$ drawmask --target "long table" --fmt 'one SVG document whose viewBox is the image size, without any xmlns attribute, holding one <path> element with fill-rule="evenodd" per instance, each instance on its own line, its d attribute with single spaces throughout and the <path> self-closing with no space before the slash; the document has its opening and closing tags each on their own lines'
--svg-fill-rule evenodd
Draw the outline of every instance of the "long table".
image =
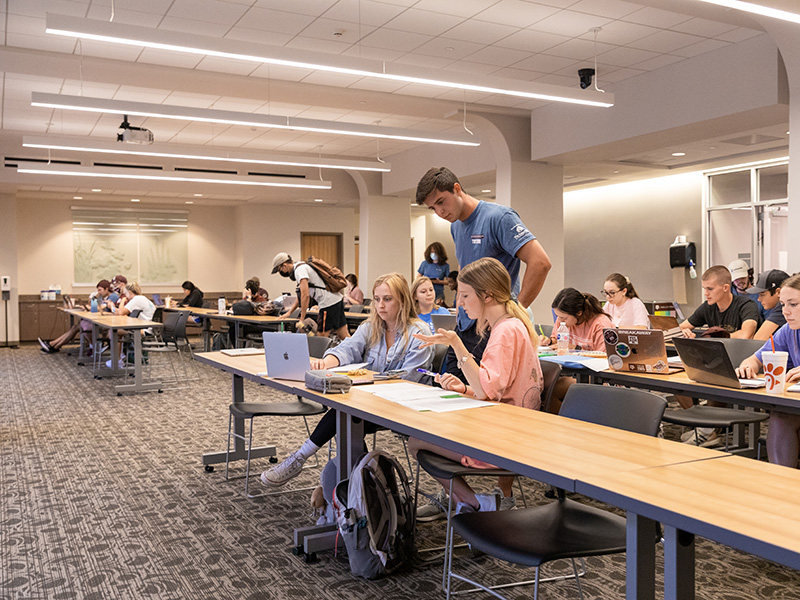
<svg viewBox="0 0 800 600">
<path fill-rule="evenodd" d="M 627 596 L 630 600 L 655 598 L 655 548 L 652 542 L 656 520 L 665 524 L 665 595 L 670 600 L 691 600 L 694 596 L 694 534 L 701 535 L 797 569 L 800 565 L 800 527 L 794 522 L 800 518 L 800 472 L 724 454 L 719 452 L 506 405 L 496 405 L 448 413 L 417 412 L 384 400 L 354 386 L 348 394 L 325 395 L 306 389 L 302 383 L 275 380 L 257 375 L 266 369 L 262 356 L 228 358 L 218 353 L 196 355 L 200 361 L 233 374 L 235 396 L 237 379 L 247 378 L 308 398 L 340 411 L 337 426 L 340 452 L 337 456 L 340 477 L 346 477 L 361 445 L 362 430 L 352 419 L 364 419 L 424 439 L 538 480 L 614 504 L 628 512 Z M 326 526 L 328 530 L 312 527 L 295 529 L 295 545 L 310 553 L 325 548 L 335 528 Z M 716 515 L 718 505 L 726 509 Z"/>
<path fill-rule="evenodd" d="M 215 318 L 233 324 L 234 330 L 234 347 L 243 347 L 245 341 L 241 333 L 241 325 L 255 325 L 268 330 L 281 330 L 288 325 L 292 325 L 298 322 L 298 319 L 285 316 L 247 315 L 219 314 L 218 309 L 211 309 L 191 307 L 171 307 L 162 309 L 166 311 L 188 311 L 192 315 L 199 317 L 203 322 L 202 332 L 204 352 L 211 351 L 211 334 L 210 321 Z"/>
<path fill-rule="evenodd" d="M 158 381 L 144 382 L 142 371 L 142 330 L 162 327 L 161 323 L 107 313 L 94 313 L 81 309 L 63 309 L 66 313 L 73 317 L 88 321 L 92 324 L 93 349 L 98 349 L 98 329 L 109 329 L 111 360 L 111 368 L 100 365 L 94 367 L 93 372 L 94 377 L 123 375 L 127 370 L 119 368 L 118 341 L 119 330 L 132 331 L 134 344 L 134 384 L 115 385 L 115 392 L 119 395 L 128 392 L 136 393 L 155 390 L 161 391 L 162 382 Z"/>
</svg>

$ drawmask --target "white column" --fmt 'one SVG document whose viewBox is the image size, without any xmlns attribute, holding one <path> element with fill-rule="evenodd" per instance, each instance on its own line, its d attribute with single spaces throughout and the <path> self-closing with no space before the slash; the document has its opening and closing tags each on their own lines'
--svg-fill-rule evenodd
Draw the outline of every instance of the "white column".
<svg viewBox="0 0 800 600">
<path fill-rule="evenodd" d="M 17 200 L 15 196 L 0 194 L 0 275 L 10 276 L 12 291 L 8 302 L 0 300 L 0 346 L 6 345 L 5 341 L 14 346 L 19 342 L 19 308 L 18 289 L 19 291 L 17 236 Z M 6 336 L 6 307 L 8 315 L 8 340 Z"/>
<path fill-rule="evenodd" d="M 411 262 L 410 202 L 409 198 L 400 198 L 380 196 L 362 196 L 360 200 L 359 257 L 359 284 L 369 298 L 374 280 L 380 275 L 391 272 L 399 272 L 407 278 L 410 284 L 413 279 L 414 269 Z"/>
</svg>

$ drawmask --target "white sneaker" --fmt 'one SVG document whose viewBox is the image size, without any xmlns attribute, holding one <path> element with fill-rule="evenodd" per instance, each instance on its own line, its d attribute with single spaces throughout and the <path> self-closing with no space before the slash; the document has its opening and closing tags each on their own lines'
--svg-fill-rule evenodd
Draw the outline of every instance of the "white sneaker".
<svg viewBox="0 0 800 600">
<path fill-rule="evenodd" d="M 290 455 L 283 462 L 268 470 L 261 473 L 261 481 L 266 485 L 271 485 L 278 486 L 283 485 L 291 479 L 297 476 L 302 470 L 306 458 L 295 452 Z"/>
<path fill-rule="evenodd" d="M 511 496 L 505 497 L 502 492 L 499 488 L 494 488 L 493 492 L 496 496 L 500 498 L 498 510 L 502 511 L 516 509 L 516 497 L 512 494 Z"/>
<path fill-rule="evenodd" d="M 121 358 L 118 361 L 118 368 L 121 369 L 125 369 L 126 367 L 125 360 Z M 112 361 L 110 358 L 104 365 L 108 368 L 112 368 Z"/>
<path fill-rule="evenodd" d="M 440 488 L 436 495 L 429 499 L 425 505 L 418 507 L 416 515 L 416 520 L 422 522 L 427 522 L 446 518 L 446 511 L 449 504 L 449 497 L 444 488 Z"/>
<path fill-rule="evenodd" d="M 476 494 L 475 496 L 479 503 L 479 512 L 490 512 L 497 511 L 500 505 L 499 496 L 496 494 L 492 493 L 490 494 Z"/>
</svg>

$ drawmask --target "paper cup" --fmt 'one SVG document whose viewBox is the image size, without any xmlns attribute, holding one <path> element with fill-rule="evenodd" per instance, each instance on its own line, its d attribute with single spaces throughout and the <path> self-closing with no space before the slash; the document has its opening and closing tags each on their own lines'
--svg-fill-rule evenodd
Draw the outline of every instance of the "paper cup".
<svg viewBox="0 0 800 600">
<path fill-rule="evenodd" d="M 773 394 L 783 394 L 785 386 L 788 358 L 788 352 L 782 351 L 771 352 L 769 351 L 763 351 L 762 357 L 764 372 L 766 392 Z"/>
</svg>

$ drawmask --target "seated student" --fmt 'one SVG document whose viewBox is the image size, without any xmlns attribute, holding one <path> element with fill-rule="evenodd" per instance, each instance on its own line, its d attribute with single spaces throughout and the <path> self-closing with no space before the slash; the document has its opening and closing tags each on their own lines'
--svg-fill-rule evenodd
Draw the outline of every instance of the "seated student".
<svg viewBox="0 0 800 600">
<path fill-rule="evenodd" d="M 786 385 L 800 381 L 800 275 L 796 274 L 783 281 L 780 287 L 780 301 L 783 306 L 783 312 L 786 322 L 773 337 L 775 351 L 784 351 L 788 353 Z M 800 452 L 800 415 L 783 412 L 779 408 L 770 412 L 767 440 L 767 449 L 770 462 L 794 468 L 798 468 L 798 456 Z M 755 378 L 762 366 L 761 354 L 765 351 L 770 351 L 773 343 L 768 341 L 754 355 L 744 360 L 737 370 L 738 377 Z"/>
<path fill-rule="evenodd" d="M 60 348 L 71 341 L 78 333 L 83 332 L 88 335 L 92 329 L 92 325 L 87 321 L 81 320 L 60 336 L 49 342 L 38 338 L 42 351 L 46 353 L 54 353 L 59 352 Z M 115 305 L 119 297 L 115 292 L 111 292 L 111 283 L 104 279 L 99 281 L 96 287 L 96 291 L 91 294 L 89 298 L 89 303 L 83 306 L 84 310 L 91 311 L 91 301 L 96 301 L 98 312 L 106 310 L 111 311 L 110 307 Z"/>
<path fill-rule="evenodd" d="M 375 371 L 404 370 L 403 380 L 418 381 L 426 376 L 416 371 L 420 368 L 429 369 L 432 358 L 432 350 L 414 336 L 420 333 L 430 334 L 428 327 L 417 318 L 406 279 L 400 273 L 391 273 L 378 277 L 373 286 L 373 307 L 367 320 L 361 324 L 353 335 L 327 351 L 322 359 L 311 359 L 311 369 L 328 369 L 341 365 L 366 362 L 366 368 Z M 261 474 L 261 481 L 266 485 L 282 485 L 300 473 L 304 462 L 336 435 L 336 411 L 330 410 L 322 418 L 311 435 L 298 450 L 291 454 L 283 462 Z M 365 433 L 373 433 L 378 428 L 370 423 L 365 423 Z"/>
<path fill-rule="evenodd" d="M 431 315 L 435 314 L 450 315 L 449 311 L 436 305 L 434 286 L 428 277 L 423 276 L 415 279 L 411 289 L 411 294 L 413 299 L 416 312 L 419 318 L 429 325 L 432 331 L 434 330 Z"/>
<path fill-rule="evenodd" d="M 348 282 L 348 284 L 344 291 L 344 300 L 345 308 L 354 305 L 363 305 L 364 299 L 364 293 L 358 286 L 358 280 L 356 275 L 351 273 L 345 276 L 345 278 Z"/>
<path fill-rule="evenodd" d="M 190 307 L 203 307 L 203 292 L 190 281 L 186 280 L 182 285 L 184 296 L 178 303 L 178 306 L 183 307 L 187 306 Z"/>
<path fill-rule="evenodd" d="M 614 326 L 620 328 L 651 328 L 646 307 L 639 297 L 628 277 L 617 273 L 613 273 L 605 279 L 602 294 L 608 299 L 602 308 L 610 317 Z"/>
<path fill-rule="evenodd" d="M 730 333 L 730 337 L 735 338 L 751 339 L 756 331 L 760 320 L 758 305 L 751 299 L 743 295 L 734 296 L 731 290 L 731 273 L 726 267 L 718 265 L 710 268 L 703 273 L 701 280 L 706 301 L 695 310 L 693 314 L 680 324 L 684 337 L 695 338 L 694 328 L 706 326 L 713 327 L 721 327 Z"/>
<path fill-rule="evenodd" d="M 455 308 L 457 304 L 458 285 L 457 280 L 459 271 L 455 270 L 449 272 L 447 276 L 444 279 L 444 285 L 450 290 L 454 292 L 453 308 Z M 448 308 L 447 304 L 444 300 L 439 303 L 443 308 Z"/>
<path fill-rule="evenodd" d="M 110 308 L 112 312 L 116 312 L 117 309 L 126 296 L 126 288 L 128 281 L 126 277 L 122 275 L 116 275 L 111 281 L 111 290 L 117 294 L 117 299 L 114 306 Z"/>
<path fill-rule="evenodd" d="M 753 276 L 754 272 L 743 259 L 736 259 L 729 264 L 727 268 L 731 275 L 731 293 L 735 295 L 741 295 L 749 297 L 755 301 L 756 299 L 755 294 L 748 292 L 747 289 L 753 285 Z"/>
<path fill-rule="evenodd" d="M 478 333 L 489 337 L 480 363 L 475 360 L 455 332 L 441 329 L 433 335 L 417 335 L 426 345 L 449 344 L 458 356 L 458 363 L 468 382 L 464 383 L 451 374 L 437 375 L 436 380 L 445 389 L 487 400 L 515 405 L 536 410 L 540 407 L 543 379 L 537 353 L 537 336 L 525 310 L 511 298 L 511 280 L 508 272 L 499 261 L 493 258 L 481 258 L 469 264 L 459 275 L 459 306 L 463 307 L 469 318 L 477 321 Z M 514 502 L 501 502 L 497 494 L 476 494 L 463 478 L 455 478 L 453 482 L 453 494 L 459 512 L 471 512 L 481 510 L 496 510 L 501 503 L 510 508 Z M 462 454 L 412 437 L 408 447 L 415 456 L 419 450 L 426 450 L 459 462 L 468 467 L 492 467 Z M 507 477 L 500 482 L 503 498 L 512 498 L 513 478 Z M 424 520 L 433 520 L 426 513 L 427 507 L 419 507 Z M 439 480 L 443 487 L 449 487 L 449 481 Z M 440 494 L 441 505 L 446 505 L 447 499 Z"/>
<path fill-rule="evenodd" d="M 762 307 L 766 311 L 764 321 L 754 335 L 754 339 L 763 340 L 768 340 L 771 335 L 786 323 L 783 313 L 780 298 L 782 283 L 789 278 L 788 273 L 780 270 L 771 270 L 760 273 L 757 283 L 745 291 L 749 294 L 757 294 L 758 300 Z"/>
<path fill-rule="evenodd" d="M 267 301 L 269 298 L 269 293 L 260 286 L 260 279 L 257 277 L 252 277 L 246 281 L 243 295 L 243 299 L 249 300 L 256 304 Z"/>
<path fill-rule="evenodd" d="M 136 281 L 126 285 L 126 289 L 125 296 L 120 299 L 120 304 L 117 313 L 120 316 L 127 316 L 135 310 L 140 310 L 139 319 L 148 321 L 152 320 L 155 310 L 155 305 L 145 296 L 141 292 L 141 288 Z M 124 368 L 125 364 L 124 359 L 121 355 L 122 349 L 122 342 L 120 339 L 119 344 L 119 367 Z M 124 330 L 119 330 L 120 336 L 127 332 Z M 111 367 L 111 360 L 106 362 L 106 366 Z"/>
</svg>

